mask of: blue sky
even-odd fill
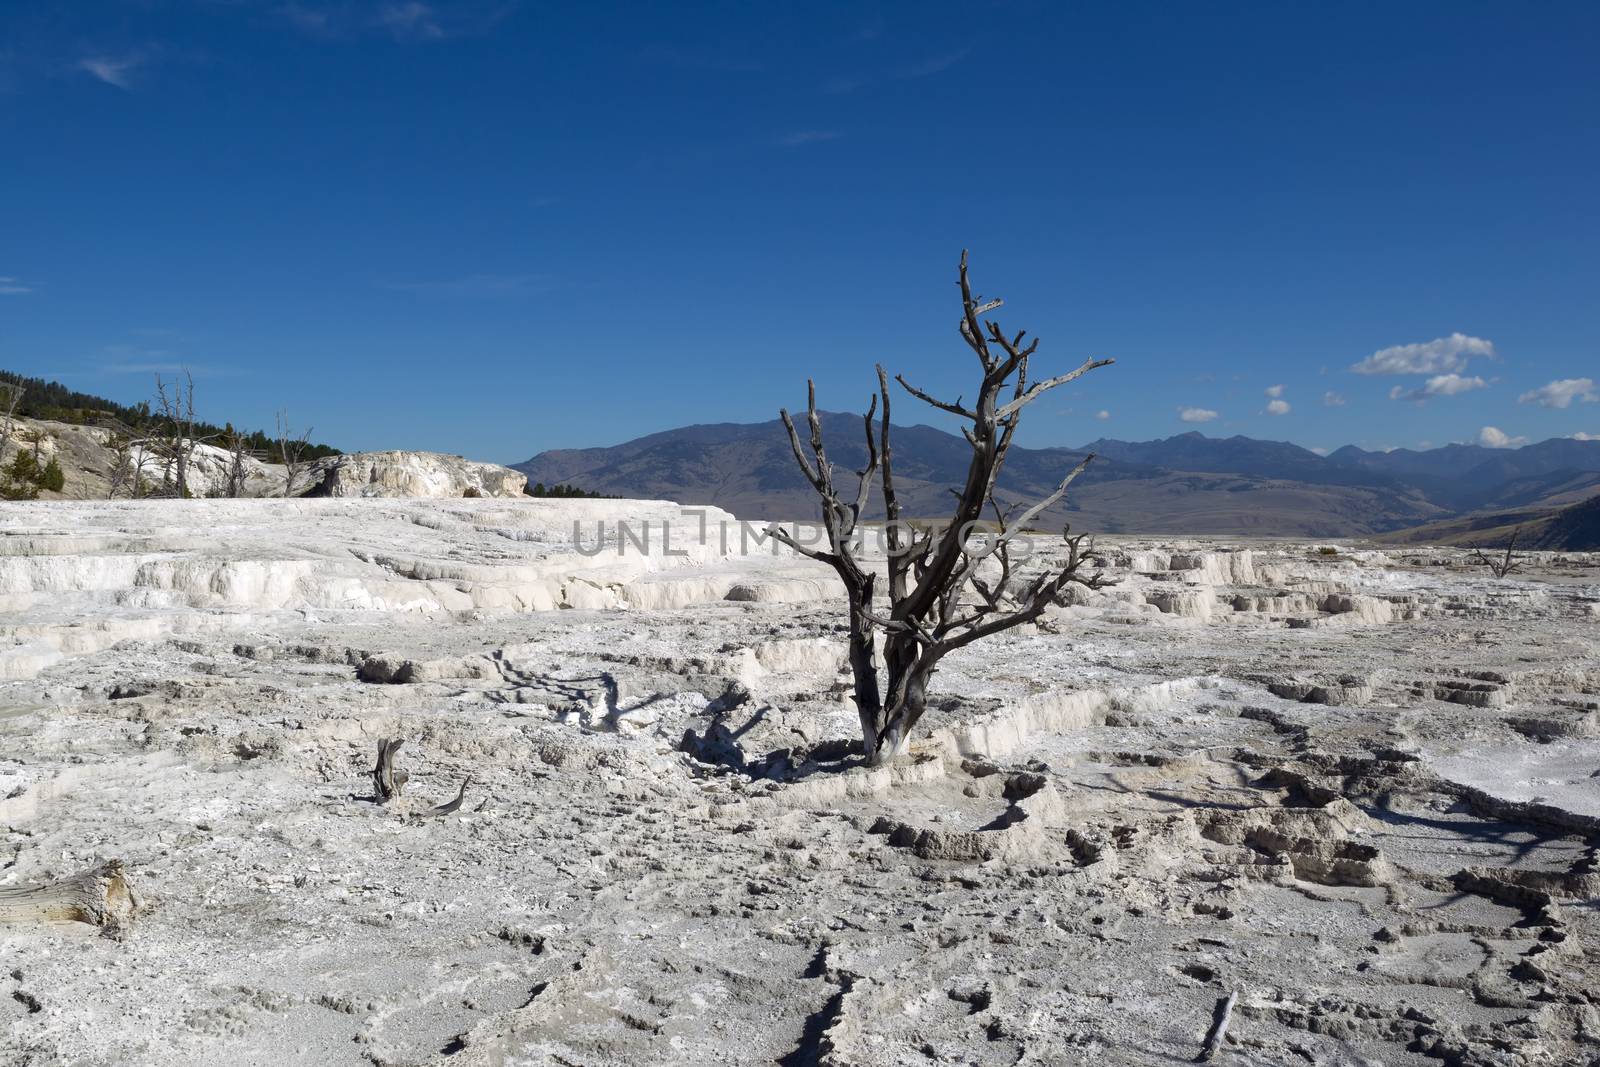
[[[147,395],[153,370],[192,366],[204,415],[264,427],[280,405],[343,448],[422,447],[511,462],[547,448],[603,445],[689,422],[761,420],[802,401],[811,374],[828,409],[860,408],[878,360],[934,393],[972,393],[972,360],[955,336],[955,258],[968,246],[980,291],[1007,299],[1000,321],[1043,338],[1036,374],[1108,354],[1120,362],[1039,403],[1021,439],[1034,446],[1201,431],[1370,448],[1600,432],[1600,7],[1591,3],[1171,4],[576,4],[394,0],[77,0],[69,4],[8,4],[0,16],[0,365],[130,401]],[[896,420],[944,423],[901,398]]]

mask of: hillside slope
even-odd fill
[[[1393,544],[1426,544],[1504,548],[1515,534],[1517,549],[1576,551],[1600,551],[1600,494],[1577,503],[1558,509],[1535,508],[1473,514],[1391,533],[1378,539]]]

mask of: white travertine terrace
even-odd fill
[[[872,771],[855,765],[840,590],[825,567],[747,539],[729,515],[648,500],[330,499],[37,503],[0,506],[0,1062],[38,1064],[972,1063],[1137,1064],[1193,1060],[1219,998],[1238,990],[1228,1047],[1241,1062],[1537,1064],[1587,1062],[1600,1026],[1591,994],[1600,975],[1600,570],[1591,556],[1537,555],[1516,578],[1498,582],[1459,551],[1119,537],[1104,544],[1112,587],[1075,594],[1033,627],[964,649],[943,663],[909,760]],[[116,909],[50,925],[7,921],[114,877],[132,889]],[[374,804],[370,774],[379,739],[400,737],[401,797]]]

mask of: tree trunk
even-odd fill
[[[871,602],[865,599],[870,593],[870,588],[861,593],[851,592],[851,633],[849,647],[849,659],[853,674],[855,699],[862,732],[862,751],[870,761],[876,749],[882,717],[882,706],[875,657],[875,640],[873,624],[864,616]]]
[[[933,670],[934,662],[924,655],[915,635],[904,632],[889,634],[885,642],[885,658],[888,678],[887,699],[879,717],[875,749],[869,749],[869,764],[876,766],[888,764],[908,751],[912,730],[925,711],[927,682]]]

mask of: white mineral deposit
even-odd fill
[[[1511,1040],[1526,1062],[1581,1063],[1600,1026],[1594,1005],[1600,708],[1594,557],[1537,553],[1520,574],[1499,581],[1459,549],[1373,550],[1266,541],[1113,539],[1102,544],[1111,584],[947,662],[906,758],[886,768],[859,767],[838,587],[813,561],[691,537],[646,551],[614,537],[619,524],[701,530],[700,510],[641,501],[338,499],[37,503],[0,512],[0,739],[5,1045],[18,1063],[1151,1063],[1193,1059],[1221,1001],[1236,990],[1225,1047],[1251,1063],[1497,1063]],[[382,802],[371,772],[388,739],[404,786]]]

